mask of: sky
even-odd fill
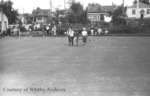
[[[36,7],[40,7],[42,9],[49,9],[50,7],[50,0],[10,0],[13,2],[13,7],[16,9],[18,9],[19,13],[32,13],[32,10],[38,8]],[[76,0],[78,2],[82,2],[80,3],[84,5],[85,8],[89,3],[98,3],[102,5],[112,5],[112,2],[117,5],[123,4],[122,3],[123,0]],[[61,9],[64,8],[64,0],[51,0],[52,1],[53,9],[53,10],[57,8]],[[125,5],[131,5],[133,1],[134,0],[124,0],[125,1]],[[65,0],[66,2],[69,0]],[[7,0],[3,0],[5,1]]]

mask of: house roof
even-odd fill
[[[139,8],[150,8],[150,4],[146,4],[146,3],[139,2]],[[137,8],[137,4],[132,4],[134,5],[127,7],[130,8]]]
[[[111,12],[117,7],[113,6],[98,6],[90,5],[92,6],[88,6],[88,13],[98,13]]]
[[[110,12],[115,11],[113,10],[117,7],[115,6],[102,6],[103,10],[106,11]]]
[[[42,9],[38,8],[35,10],[33,10],[32,15],[35,16],[49,16],[50,14],[50,10],[48,9]]]
[[[96,5],[93,4],[89,5],[87,9],[88,13],[98,13],[102,11],[101,8],[101,6],[100,5]]]

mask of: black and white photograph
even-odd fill
[[[0,0],[0,96],[150,96],[150,0]]]

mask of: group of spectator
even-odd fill
[[[93,26],[90,30],[90,35],[93,36],[108,35],[109,31],[107,28],[97,27],[99,28],[93,28]]]
[[[46,27],[45,25],[45,29],[48,36],[56,36],[57,34],[57,29],[56,25],[50,26],[51,25],[47,25]]]
[[[0,35],[4,37],[5,36],[21,36],[21,34],[26,33],[30,34],[28,35],[33,35],[34,33],[38,35],[36,35],[37,37],[40,32],[43,35],[48,36],[52,36],[65,35],[65,33],[67,30],[69,26],[70,25],[65,26],[62,26],[66,24],[49,24],[45,25],[37,24],[23,25],[19,25],[19,24],[17,25],[9,25],[6,31],[2,32],[1,33]],[[83,29],[80,27],[84,27],[82,26],[77,26],[76,29],[78,29],[73,31],[78,31],[81,35],[82,33],[82,31],[85,30],[87,31],[88,35],[92,36],[96,36],[107,35],[109,32],[107,28],[105,27],[94,27],[90,26]],[[74,25],[72,25],[70,26],[74,27]]]
[[[31,34],[34,30],[34,32],[39,31],[46,35],[47,36],[53,36],[62,35],[63,33],[61,29],[61,26],[60,26],[56,24],[50,24],[44,25],[36,24],[31,26],[31,32],[30,30]]]
[[[37,32],[46,33],[46,35],[51,36],[56,36],[57,34],[57,26],[55,25],[46,25],[34,24],[30,25],[32,24],[28,25],[21,25],[17,24],[19,25],[9,25],[7,29],[4,31],[0,30],[0,37],[11,36],[19,36],[23,33],[27,33],[32,34],[32,32]]]

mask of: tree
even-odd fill
[[[70,8],[69,9],[70,11],[68,15],[68,21],[71,23],[84,23],[87,19],[86,15],[86,11],[84,10],[82,5],[78,2],[76,3],[77,2],[72,2]]]
[[[112,22],[115,24],[126,24],[126,19],[125,21],[126,15],[125,13],[126,9],[126,8],[122,6],[118,6],[118,8],[116,8],[114,12],[112,14]]]
[[[133,4],[137,4],[137,0],[134,0],[133,3]]]
[[[150,4],[149,0],[138,0],[141,2],[148,4]]]
[[[138,1],[146,4],[150,4],[149,0],[140,0]],[[133,3],[133,4],[137,4],[137,0],[134,0]]]
[[[102,6],[100,4],[96,3],[89,3],[88,6],[88,10],[94,10],[95,11],[96,10],[98,12],[102,11]]]
[[[2,2],[0,5],[0,9],[5,13],[8,18],[9,24],[12,24],[17,22],[15,21],[19,19],[17,17],[18,15],[18,11],[13,8],[13,2],[9,1],[4,1],[6,2]]]
[[[55,15],[52,19],[53,19],[53,20],[57,25],[59,22],[66,23],[67,21],[67,17],[66,13],[67,15],[67,10],[60,9],[56,8]]]

